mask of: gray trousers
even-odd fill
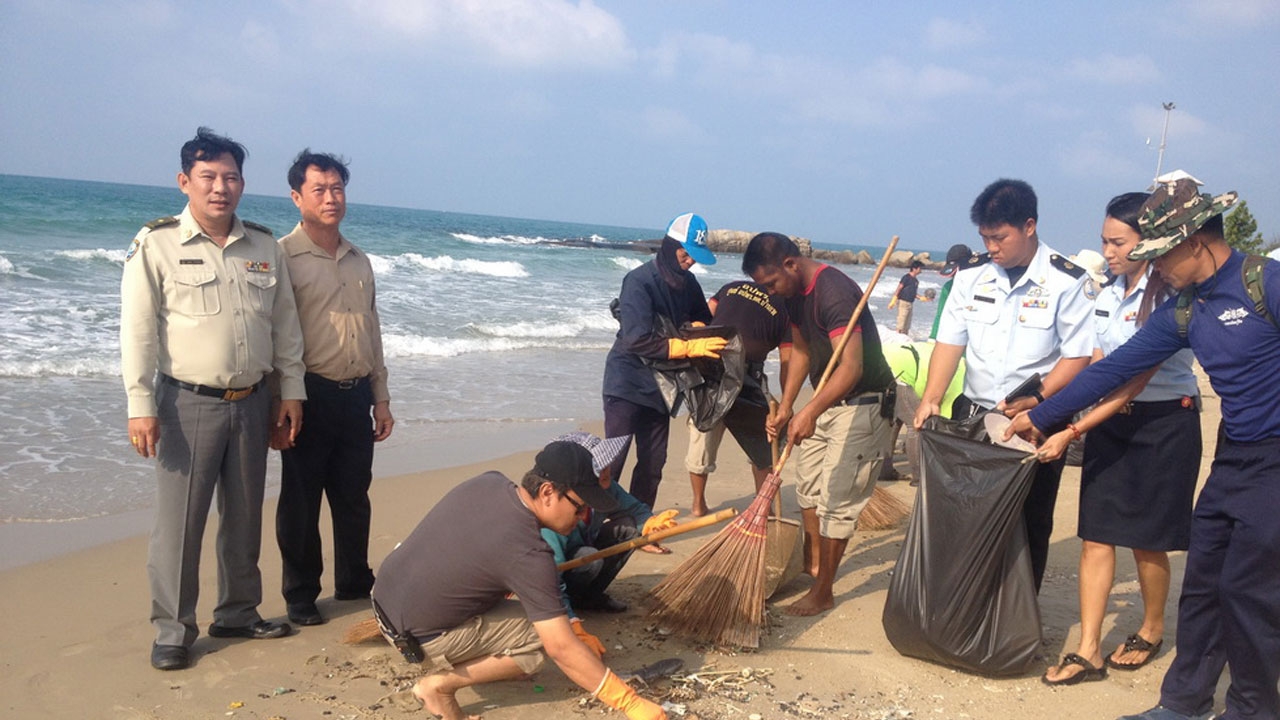
[[[157,495],[155,523],[150,539],[148,569],[152,599],[151,621],[156,630],[156,644],[191,646],[199,632],[196,622],[201,547],[210,505],[215,495],[220,518],[217,536],[218,592],[213,621],[228,627],[248,626],[262,619],[257,611],[263,592],[258,564],[268,441],[270,394],[263,388],[241,401],[230,402],[157,383],[157,399],[160,434],[157,462]]]

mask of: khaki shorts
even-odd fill
[[[897,304],[896,330],[900,333],[905,334],[909,334],[913,312],[913,303],[900,301]]]
[[[428,672],[445,671],[479,658],[493,656],[507,656],[512,658],[520,669],[527,674],[533,674],[545,663],[546,657],[541,640],[518,600],[504,600],[487,613],[473,617],[462,624],[423,644],[424,660],[421,667]]]
[[[818,512],[821,536],[836,539],[848,539],[855,533],[858,516],[871,497],[885,455],[892,425],[891,420],[881,417],[879,403],[866,405],[831,407],[819,416],[813,435],[802,442],[796,450],[796,493],[801,509],[814,508]]]

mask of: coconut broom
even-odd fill
[[[677,634],[697,640],[723,645],[754,648],[759,646],[760,633],[766,622],[765,593],[765,544],[768,513],[781,484],[780,473],[794,446],[788,443],[750,506],[740,515],[654,587],[649,593],[650,617]],[[818,394],[828,381],[898,241],[894,235],[837,344],[815,390]]]
[[[666,539],[730,519],[736,513],[731,509],[727,509],[662,530],[658,530],[606,548],[585,556],[568,560],[556,566],[557,572],[562,572],[582,566],[603,558],[622,553],[647,544],[656,543]],[[375,618],[369,618],[349,626],[344,632],[341,642],[345,644],[360,644],[382,636]]]

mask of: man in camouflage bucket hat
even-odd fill
[[[1129,255],[1129,259],[1134,261],[1149,260],[1161,256],[1202,228],[1210,219],[1220,215],[1227,209],[1234,205],[1238,197],[1236,192],[1228,192],[1216,197],[1198,192],[1198,182],[1188,176],[1171,183],[1161,184],[1144,204],[1140,212],[1138,221],[1143,238]]]
[[[1185,347],[1191,347],[1221,400],[1222,423],[1212,468],[1196,503],[1178,611],[1177,654],[1164,677],[1159,706],[1121,720],[1177,720],[1212,717],[1214,691],[1225,665],[1230,665],[1231,681],[1220,718],[1280,718],[1280,572],[1280,439],[1280,386],[1272,380],[1280,373],[1280,330],[1272,319],[1280,316],[1280,263],[1267,261],[1259,267],[1265,302],[1261,309],[1248,294],[1244,280],[1245,254],[1228,246],[1223,237],[1222,212],[1236,201],[1235,192],[1215,197],[1198,192],[1194,179],[1182,179],[1159,187],[1143,207],[1140,222],[1144,237],[1129,258],[1153,260],[1156,270],[1174,289],[1193,293],[1192,311],[1185,333],[1179,331],[1176,296],[1163,304],[1126,344],[1087,369],[1047,402],[1017,417],[1009,430],[1030,437],[1067,418]]]

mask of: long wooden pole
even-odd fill
[[[869,300],[873,289],[878,282],[899,240],[899,236],[895,235],[892,238],[862,296],[854,310],[844,332],[834,348],[833,353],[814,391],[815,396],[820,393],[829,379],[838,363],[843,351]],[[779,473],[789,457],[793,446],[789,440],[773,468],[773,473]]]
[[[730,519],[737,514],[736,510],[730,508],[663,530],[659,530],[601,550],[592,554],[557,564],[557,571],[561,572],[579,567],[599,559],[615,555],[640,546],[653,543]]]

